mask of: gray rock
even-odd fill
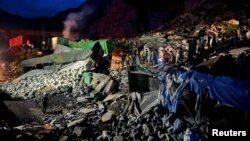
[[[141,115],[145,114],[149,111],[155,106],[158,104],[159,104],[159,96],[158,98],[159,91],[150,91],[152,92],[148,92],[146,96],[144,96],[142,101],[140,105],[140,109],[142,110]]]
[[[104,89],[104,93],[110,94],[108,93],[112,92],[113,89],[115,85],[116,84],[114,80],[109,80],[109,81]]]
[[[151,136],[149,136],[147,140],[148,141],[154,141],[155,139],[155,137]]]
[[[149,136],[151,131],[150,132],[150,128],[145,124],[143,124],[143,132],[145,136]]]
[[[111,103],[108,109],[108,110],[112,111],[117,114],[121,113],[122,111],[123,113],[122,105],[121,107],[122,103],[125,103],[125,101],[120,101],[122,100],[118,101],[115,101]]]
[[[83,97],[77,97],[77,102],[88,102],[89,100],[87,98]]]
[[[104,74],[98,73],[92,73],[92,78],[91,85],[94,89],[95,88],[104,80],[106,80],[106,84],[110,78],[108,78],[110,77]]]
[[[107,84],[110,78],[109,77],[104,79],[94,88],[96,92],[100,92],[103,88],[104,90],[104,88]]]
[[[113,139],[113,141],[123,141],[124,140],[122,136],[114,136]]]
[[[77,126],[74,128],[73,134],[74,134],[78,137],[79,137],[83,134],[84,128],[85,127],[81,127]]]
[[[105,102],[116,99],[117,98],[123,96],[123,94],[111,94],[113,95],[109,95],[102,101]]]
[[[78,111],[81,113],[85,113],[85,114],[96,111],[98,109],[94,108],[82,108]]]
[[[67,141],[68,140],[68,136],[62,136],[57,140],[60,141]]]
[[[75,126],[78,124],[82,123],[85,119],[83,118],[76,120],[69,123],[67,125],[68,128]]]
[[[104,105],[99,101],[97,102],[98,106],[98,109],[101,111],[105,109]]]
[[[103,115],[101,119],[103,122],[107,122],[107,121],[111,120],[112,116],[113,118],[114,112],[110,111],[109,111],[107,112]]]

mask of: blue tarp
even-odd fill
[[[214,77],[210,75],[204,74],[201,73],[193,70],[186,72],[180,72],[179,70],[180,77],[182,80],[181,84],[176,91],[175,96],[176,94],[175,100],[171,102],[168,93],[164,87],[163,94],[165,98],[167,108],[172,112],[176,112],[177,110],[178,99],[179,97],[185,89],[189,90],[197,94],[208,97],[215,100],[219,101],[222,103],[226,104],[243,109],[249,111],[250,111],[250,80],[244,80],[234,79],[229,77],[221,76]],[[164,82],[165,84],[164,79],[161,82],[165,87]],[[163,75],[162,79],[166,78]]]

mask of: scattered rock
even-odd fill
[[[78,124],[82,123],[85,119],[84,118],[80,118],[82,119],[75,120],[67,124],[67,127],[70,128],[77,125]]]
[[[113,139],[113,141],[123,141],[124,140],[122,136],[114,136]]]
[[[88,102],[90,100],[85,97],[77,97],[77,102]]]
[[[57,140],[60,141],[67,141],[69,137],[67,136],[59,136],[61,137]]]
[[[117,98],[123,96],[123,94],[111,94],[109,95],[102,101],[105,102],[116,99]]]
[[[104,122],[110,121],[112,118],[114,114],[114,112],[110,111],[106,112],[102,117],[101,120]]]
[[[96,109],[94,108],[82,108],[78,111],[81,113],[85,113],[85,114],[96,111]]]
[[[76,126],[73,131],[73,134],[76,134],[77,137],[79,137],[83,134],[84,130],[84,127],[82,127]]]
[[[104,89],[104,93],[108,93],[107,94],[111,93],[115,85],[116,84],[114,80],[109,80],[109,81]]]

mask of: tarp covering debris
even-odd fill
[[[215,77],[192,70],[193,71],[183,72],[180,71],[176,73],[179,74],[178,80],[182,83],[179,84],[181,84],[176,90],[174,93],[175,94],[175,98],[172,102],[170,99],[171,93],[165,86],[163,90],[164,91],[162,91],[165,98],[166,104],[167,107],[170,111],[175,112],[177,111],[178,103],[178,98],[180,97],[184,90],[188,90],[200,95],[211,98],[211,99],[216,100],[222,103],[250,111],[250,103],[249,105],[250,97],[250,81],[248,80],[243,80],[235,79],[228,77],[221,76]],[[166,82],[164,79],[166,78],[166,74],[161,78],[163,78],[161,82],[166,86]]]
[[[66,52],[69,52],[73,50],[73,49],[63,45],[58,44],[56,49],[54,50],[54,54],[58,54]]]
[[[92,52],[90,49],[80,50],[72,49],[71,51],[67,52],[59,53],[57,54],[53,54],[41,57],[29,59],[22,61],[21,63],[23,67],[34,67],[38,64],[57,64],[68,63],[76,61],[83,60],[90,56]]]
[[[109,55],[114,50],[115,46],[114,42],[110,40],[98,40],[94,41],[86,41],[82,42],[68,41],[68,46],[72,48],[79,48],[92,49],[95,44],[99,42],[105,54]]]

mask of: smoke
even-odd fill
[[[67,18],[66,22],[65,20],[64,23],[64,27],[63,34],[64,38],[67,38],[71,40],[78,40],[79,38],[78,26],[76,21],[72,19]]]
[[[63,35],[64,37],[69,39],[72,40],[78,40],[82,29],[83,29],[87,26],[90,16],[94,13],[96,9],[94,5],[92,4],[84,4],[79,12],[71,13],[69,14],[64,22],[64,26]]]

